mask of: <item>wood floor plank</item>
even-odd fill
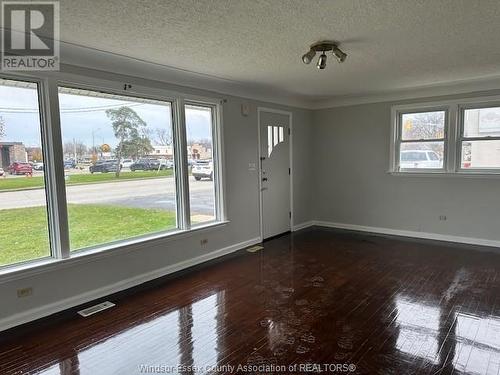
[[[241,252],[238,256],[147,286],[109,297],[118,306],[87,318],[68,312],[64,318],[44,321],[2,334],[0,341],[0,374],[118,374],[141,374],[147,370],[166,370],[170,373],[222,373],[272,373],[273,366],[285,366],[285,373],[311,373],[321,367],[323,373],[388,374],[500,374],[500,255],[441,243],[400,239],[321,228],[311,228],[264,242],[264,250],[254,253]]]

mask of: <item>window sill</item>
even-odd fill
[[[139,250],[143,250],[144,246],[149,246],[158,243],[164,243],[178,240],[190,237],[199,232],[215,229],[227,225],[230,221],[224,221],[212,222],[205,224],[201,224],[188,230],[178,230],[166,233],[153,234],[146,237],[141,237],[104,246],[76,251],[72,252],[70,258],[62,259],[48,258],[44,258],[37,260],[0,268],[0,284],[11,281],[25,278],[58,269],[60,269],[90,262],[117,254],[125,254],[132,251]]]
[[[481,172],[441,172],[443,171],[436,172],[426,171],[426,172],[392,171],[388,171],[387,173],[394,176],[415,177],[433,177],[456,178],[468,178],[491,179],[500,179],[500,172],[493,172],[489,173]]]

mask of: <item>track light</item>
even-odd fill
[[[306,64],[310,64],[312,60],[315,56],[316,55],[316,51],[312,49],[310,49],[307,53],[302,56],[302,61]]]
[[[347,57],[347,54],[342,51],[337,47],[334,47],[332,51],[333,53],[336,57],[339,63],[341,63],[345,61]]]
[[[347,57],[346,53],[339,49],[337,43],[330,41],[321,41],[311,45],[309,51],[302,56],[302,61],[306,64],[310,64],[312,60],[315,56],[317,52],[321,52],[320,56],[317,63],[317,68],[321,70],[326,69],[327,56],[325,52],[331,51],[336,58],[339,63],[341,63],[345,61]]]
[[[327,57],[325,53],[323,52],[320,56],[318,60],[317,67],[318,69],[322,70],[326,68]]]

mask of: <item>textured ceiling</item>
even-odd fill
[[[337,96],[383,92],[411,87],[500,76],[500,1],[496,0],[267,0],[105,0],[63,0],[61,4],[61,39],[67,42],[244,83],[277,89],[313,100]],[[339,40],[341,48],[349,55],[347,61],[342,65],[330,58],[326,71],[318,71],[313,64],[304,66],[300,58],[311,43],[321,39]]]

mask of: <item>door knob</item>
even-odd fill
[[[267,179],[269,178],[263,178],[262,181],[264,181],[264,182],[269,180]]]

